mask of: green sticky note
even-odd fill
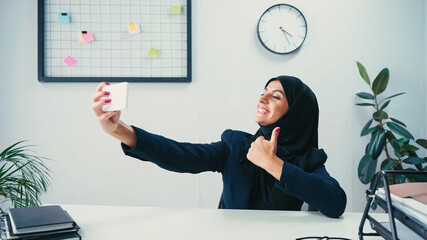
[[[59,22],[62,23],[70,23],[70,17],[68,13],[59,13]]]
[[[156,59],[158,57],[159,51],[159,50],[152,47],[151,47],[148,53],[148,56],[154,59]]]
[[[182,7],[180,6],[171,6],[171,14],[181,14],[182,12]]]

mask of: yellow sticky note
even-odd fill
[[[129,32],[133,32],[137,30],[136,29],[135,23],[130,23],[129,26]]]
[[[156,59],[158,57],[159,51],[159,50],[152,47],[151,47],[148,53],[148,56],[154,59]]]
[[[131,24],[128,24],[129,33],[131,34],[135,34],[140,32],[140,29],[138,24],[134,23],[129,23]]]
[[[81,43],[85,42],[84,41],[82,34],[82,32],[78,32],[78,41]]]
[[[182,12],[182,7],[180,6],[171,6],[171,14],[181,14]]]

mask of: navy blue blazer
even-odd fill
[[[248,209],[251,189],[253,181],[244,168],[242,161],[246,155],[243,146],[249,134],[241,131],[226,130],[221,137],[221,141],[208,144],[195,144],[175,141],[159,135],[152,134],[139,128],[132,126],[136,132],[137,140],[135,148],[131,148],[122,143],[122,149],[126,155],[146,161],[152,162],[165,169],[176,172],[191,173],[198,173],[206,171],[214,171],[222,173],[223,191],[220,200],[220,208],[233,209]],[[319,167],[308,172],[288,162],[284,162],[280,181],[276,180],[275,188],[299,200],[296,205],[284,210],[300,210],[303,202],[316,209],[329,217],[340,217],[344,211],[346,204],[346,197],[345,193],[336,180],[329,175],[324,166],[324,160]],[[320,153],[324,154],[323,150],[313,149],[313,153],[309,157],[314,157]],[[285,201],[290,199],[282,199]]]

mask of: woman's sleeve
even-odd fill
[[[312,172],[308,173],[290,163],[284,162],[280,180],[277,184],[278,188],[287,193],[295,196],[321,212],[326,216],[336,218],[343,214],[346,206],[346,194],[337,181],[329,175],[324,165],[316,169]]]
[[[221,172],[223,168],[225,160],[228,154],[228,148],[225,143],[221,141],[208,144],[199,144],[183,143],[172,140],[159,135],[152,134],[139,128],[132,126],[137,136],[137,142],[135,148],[131,148],[123,143],[121,145],[123,150],[126,155],[145,161],[149,161],[154,163],[162,168],[175,172],[198,173],[205,171],[214,171]]]

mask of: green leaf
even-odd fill
[[[418,144],[424,148],[427,149],[427,140],[425,139],[417,139],[416,142]]]
[[[398,141],[395,139],[394,138],[391,142],[391,144],[393,148],[394,149],[397,156],[400,157],[401,155],[401,146],[400,146]]]
[[[368,153],[373,159],[377,159],[380,155],[385,145],[386,141],[386,135],[384,130],[380,130],[382,131],[377,131],[372,134],[371,139],[369,144]]]
[[[363,99],[374,100],[374,96],[370,93],[364,92],[363,92],[356,93],[357,96]]]
[[[408,144],[404,144],[402,147],[403,149],[412,151],[416,152],[415,151],[419,150],[419,148],[415,146]]]
[[[427,176],[425,175],[420,175],[408,174],[407,177],[410,182],[427,182]],[[410,169],[404,169],[408,171]]]
[[[368,143],[365,148],[365,154],[369,153],[368,152],[369,147],[369,143]]]
[[[387,158],[385,159],[381,162],[380,168],[383,169],[384,166],[388,163],[388,159]]]
[[[375,211],[376,210],[378,205],[376,201],[372,201],[371,206],[370,205],[371,209]]]
[[[371,103],[356,103],[356,105],[361,106],[371,106],[375,107],[375,104]]]
[[[386,88],[388,83],[389,77],[389,70],[386,68],[384,68],[378,75],[374,81],[372,85],[372,89],[374,93],[374,96],[376,96],[382,93]]]
[[[384,170],[390,170],[394,168],[395,166],[396,168],[395,161],[396,160],[392,159],[390,160],[386,159],[382,162],[381,167],[381,169]]]
[[[406,176],[402,174],[397,174],[394,176],[394,180],[396,184],[400,183],[404,183],[406,180]]]
[[[361,132],[361,136],[365,136],[366,135],[374,132],[378,130],[378,126],[374,126],[374,127],[367,129],[366,130]]]
[[[375,173],[376,172],[377,160],[375,160],[368,154],[367,154],[360,160],[358,168],[358,177],[360,181],[364,184],[368,184],[371,180]]]
[[[393,133],[389,130],[387,130],[386,133],[387,138],[390,143],[391,143],[393,139],[397,139],[396,138]]]
[[[371,118],[364,126],[361,132],[361,136],[365,136],[363,135],[364,131],[366,131],[371,125],[373,120]]]
[[[10,152],[16,149],[16,148],[14,149],[14,147],[24,142],[25,142],[25,140],[21,140],[23,141],[20,141],[12,145],[4,150],[0,153],[0,159],[4,159],[6,158],[5,156],[10,153]]]
[[[399,144],[402,148],[403,146],[404,145],[409,143],[410,139],[406,138],[402,138],[398,139]]]
[[[416,167],[418,171],[423,171],[422,164],[415,164]]]
[[[40,195],[47,190],[50,184],[50,175],[51,171],[47,168],[43,161],[49,159],[31,154],[32,150],[28,148],[33,145],[18,146],[25,141],[20,141],[7,148],[0,153],[0,162],[2,166],[0,168],[0,194],[3,199],[9,200],[14,207],[27,207],[41,204],[40,199]]]
[[[378,112],[373,113],[373,116],[374,120],[379,121],[383,119],[387,119],[388,118],[388,114],[385,112],[381,110],[376,111]]]
[[[391,100],[389,100],[383,104],[380,109],[381,110],[385,109],[389,104]]]
[[[357,65],[359,70],[360,75],[369,86],[370,86],[370,80],[365,68],[361,63],[357,61]]]
[[[386,123],[390,130],[399,135],[410,139],[414,139],[414,138],[411,133],[404,128],[397,124],[392,122],[388,122]]]
[[[394,118],[390,118],[393,122],[397,123],[405,127],[407,126],[402,122]]]
[[[422,164],[427,162],[424,159],[416,157],[409,157],[411,158],[404,159],[403,162],[409,164]]]
[[[410,140],[407,138],[401,138],[397,140],[397,144],[399,147],[399,151],[396,151],[395,154],[400,158],[406,155],[409,157],[411,157],[409,151],[404,148],[403,147],[403,146],[408,144]],[[396,142],[395,143],[396,145]]]
[[[383,99],[382,101],[387,100],[385,99],[390,99],[403,94],[406,94],[406,92],[403,92],[396,94]]]

